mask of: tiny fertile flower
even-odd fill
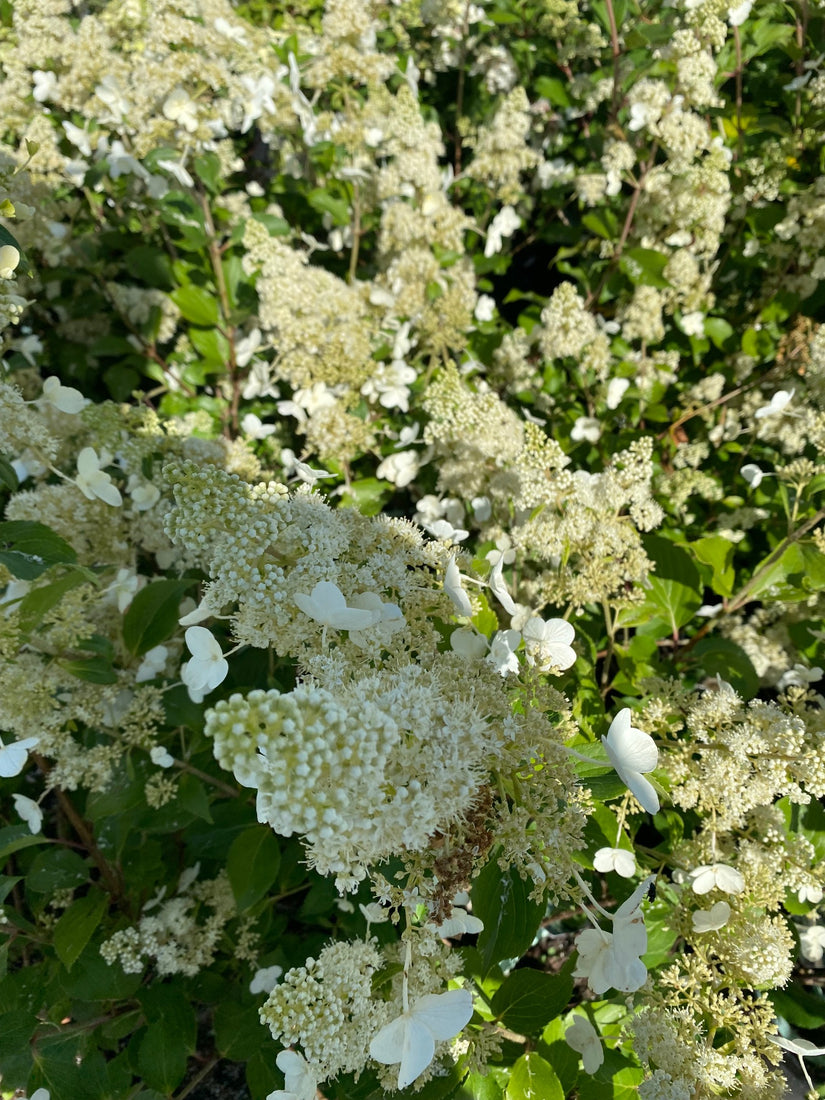
[[[62,412],[73,415],[79,413],[89,402],[77,389],[62,385],[57,377],[51,376],[44,380],[41,399]]]
[[[777,414],[783,411],[792,399],[795,389],[789,391],[783,390],[776,391],[767,405],[761,407],[755,411],[754,416],[756,419],[760,419]]]
[[[699,910],[692,913],[692,923],[694,931],[698,933],[718,930],[726,925],[731,915],[730,905],[725,900],[721,900],[712,906],[710,910]]]
[[[26,796],[18,793],[12,795],[16,811],[20,817],[28,826],[32,834],[36,834],[40,832],[42,825],[43,813],[37,802]]]
[[[442,994],[431,994],[419,997],[409,1009],[379,1030],[370,1043],[370,1055],[375,1061],[389,1065],[400,1063],[397,1087],[401,1090],[414,1081],[429,1065],[434,1057],[436,1041],[451,1039],[460,1032],[470,1019],[473,1013],[472,994],[467,989],[454,989]]]
[[[651,783],[644,777],[643,773],[652,771],[658,764],[658,751],[652,737],[631,725],[631,708],[623,708],[612,721],[607,734],[601,738],[612,765],[621,779],[647,812],[656,813],[659,809],[659,798]]]
[[[77,459],[77,476],[74,483],[89,500],[99,499],[114,507],[122,506],[122,497],[117,487],[113,484],[110,476],[100,468],[108,461],[103,454],[99,459],[95,450],[91,446],[81,449]]]
[[[365,629],[376,623],[375,611],[349,607],[343,594],[335,583],[327,581],[319,581],[310,594],[295,593],[294,600],[298,607],[311,618],[332,629],[357,630]]]
[[[19,774],[25,765],[27,758],[28,749],[38,745],[39,737],[30,737],[6,745],[0,740],[0,778],[7,778],[13,777]]]
[[[228,672],[228,664],[223,655],[220,645],[208,629],[198,626],[190,626],[185,633],[185,641],[193,657],[181,668],[181,677],[194,701],[200,702],[204,696],[216,688],[225,678]]]
[[[604,1062],[604,1053],[601,1041],[595,1029],[588,1019],[581,1015],[576,1015],[571,1026],[566,1029],[564,1036],[565,1040],[570,1047],[582,1056],[582,1062],[585,1073],[594,1074]]]
[[[738,870],[723,864],[715,863],[711,865],[703,865],[690,871],[693,892],[699,895],[703,895],[717,888],[728,894],[739,894],[744,890],[745,884],[744,878]]]
[[[602,874],[613,870],[623,878],[632,878],[636,870],[635,857],[632,851],[626,849],[603,847],[596,851],[594,858],[594,868]]]

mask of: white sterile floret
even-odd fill
[[[731,915],[731,907],[726,901],[720,900],[708,910],[697,910],[692,913],[692,924],[695,932],[700,933],[718,930],[726,925]]]
[[[750,487],[754,489],[758,487],[765,475],[763,471],[757,464],[749,463],[742,466],[741,473],[743,477]]]
[[[590,417],[578,417],[575,422],[571,431],[571,438],[574,442],[587,441],[594,444],[598,441],[601,435],[601,425],[597,419]]]
[[[165,100],[162,106],[162,112],[165,118],[177,123],[189,133],[193,133],[197,128],[198,124],[197,115],[197,107],[185,90],[180,87],[176,87]]]
[[[89,402],[80,391],[72,387],[63,386],[57,377],[52,376],[45,379],[40,400],[65,413],[74,415],[80,412]]]
[[[374,643],[381,645],[389,644],[393,635],[407,624],[400,607],[396,603],[385,602],[374,592],[365,592],[352,597],[348,607],[372,612],[374,619],[367,631],[350,630],[350,639],[355,645],[367,649]]]
[[[164,746],[155,746],[150,751],[150,757],[153,763],[162,768],[168,768],[174,765],[174,758]]]
[[[594,856],[594,868],[601,873],[613,871],[625,878],[632,878],[636,871],[635,857],[633,852],[626,849],[607,847],[598,849]]]
[[[613,410],[617,408],[630,385],[630,379],[626,378],[612,378],[608,385],[606,396],[606,404],[608,409]]]
[[[564,1034],[565,1041],[571,1048],[582,1056],[582,1062],[585,1073],[594,1074],[604,1062],[604,1052],[600,1038],[594,1027],[584,1015],[576,1015],[572,1023],[566,1030]]]
[[[601,739],[612,765],[621,779],[647,812],[656,813],[659,809],[659,798],[651,783],[644,777],[644,773],[654,770],[658,763],[658,751],[652,737],[631,725],[631,708],[623,708],[612,721],[607,734]]]
[[[208,629],[198,626],[190,626],[185,633],[185,642],[193,658],[181,668],[181,677],[194,701],[201,701],[204,695],[209,693],[222,683],[228,672],[228,664],[223,655],[220,645]]]
[[[36,834],[40,832],[42,825],[43,817],[43,813],[37,802],[26,796],[15,792],[12,796],[16,812],[27,825],[32,834]]]
[[[452,650],[466,658],[483,658],[487,652],[487,642],[484,636],[480,634],[472,627],[459,627],[450,634],[450,642]]]
[[[389,481],[399,488],[404,488],[414,480],[420,467],[420,460],[418,454],[413,451],[393,452],[381,462],[376,471],[376,477]]]
[[[800,1067],[809,1087],[811,1094],[816,1095],[816,1091],[803,1060],[809,1056],[817,1057],[825,1054],[825,1047],[816,1047],[811,1041],[801,1038],[794,1040],[790,1040],[778,1035],[772,1035],[767,1037],[782,1048],[797,1055]]]
[[[753,414],[756,419],[760,419],[783,412],[793,397],[795,389],[789,391],[783,390],[776,391],[771,398],[768,404],[757,409]]]
[[[249,992],[254,995],[261,993],[265,993],[269,995],[283,973],[283,968],[277,964],[269,967],[257,969],[249,985]]]
[[[750,14],[753,4],[753,0],[743,0],[739,3],[728,8],[728,20],[731,26],[737,27],[742,25],[746,21]]]
[[[472,606],[468,597],[462,586],[460,573],[455,558],[450,558],[446,568],[444,582],[444,590],[450,598],[455,606],[458,614],[468,617],[472,615]]]
[[[141,512],[150,510],[159,501],[161,494],[159,488],[151,482],[144,481],[132,474],[127,482],[127,488],[135,511]]]
[[[696,337],[700,337],[704,336],[704,330],[705,314],[700,311],[692,311],[682,315],[680,323],[683,332],[687,335]]]
[[[121,568],[118,572],[115,580],[107,590],[110,597],[117,603],[118,611],[122,614],[127,610],[141,583],[141,579],[133,569]]]
[[[433,932],[441,938],[446,939],[464,934],[476,934],[483,931],[484,925],[482,921],[462,908],[454,906],[449,917],[439,924],[429,922],[424,926]]]
[[[467,989],[454,989],[442,994],[429,994],[418,998],[406,1012],[380,1029],[370,1043],[370,1055],[375,1061],[389,1065],[400,1063],[397,1087],[403,1089],[413,1082],[431,1063],[435,1053],[435,1042],[451,1039],[460,1032],[469,1021],[473,1012],[472,995]]]
[[[74,483],[89,500],[99,499],[114,507],[122,506],[122,496],[108,474],[103,471],[102,466],[107,464],[110,457],[102,453],[99,458],[93,447],[87,447],[82,449],[77,458],[77,476]]]
[[[5,279],[12,279],[20,260],[20,252],[16,247],[7,244],[0,247],[0,278]]]
[[[295,593],[294,600],[298,607],[308,616],[326,627],[345,630],[363,630],[373,625],[377,621],[375,611],[349,607],[343,594],[337,585],[329,581],[320,581],[314,587],[309,595],[302,593]]]
[[[799,930],[800,949],[804,958],[814,963],[820,963],[825,953],[825,925],[813,925]]]
[[[564,619],[552,619],[545,621],[538,617],[531,617],[525,624],[522,631],[525,644],[527,662],[543,672],[555,667],[563,671],[571,667],[577,658],[571,644],[574,640],[575,632],[573,626]]]
[[[573,977],[585,977],[594,993],[601,994],[611,987],[623,992],[635,992],[646,982],[647,970],[641,959],[647,948],[647,934],[640,906],[656,876],[649,876],[619,908],[613,916],[613,932],[609,933],[597,927],[586,929],[577,936],[578,963]]]
[[[39,741],[39,737],[30,737],[5,745],[0,737],[0,778],[9,778],[18,775],[25,765],[29,749],[37,745]]]
[[[508,590],[505,582],[503,578],[503,570],[505,555],[500,554],[491,572],[489,579],[489,586],[505,610],[510,616],[516,613],[516,606]]]
[[[365,919],[370,924],[379,924],[388,922],[390,918],[390,910],[377,901],[364,904],[360,902],[358,907]]]
[[[312,1068],[301,1055],[292,1050],[282,1050],[276,1058],[276,1063],[279,1069],[284,1073],[285,1081],[285,1090],[276,1090],[268,1095],[266,1100],[316,1100],[318,1079]]]
[[[719,863],[708,865],[702,865],[690,871],[689,875],[692,880],[692,888],[695,894],[702,895],[709,893],[712,889],[717,888],[728,894],[739,894],[744,890],[745,884],[744,876],[737,870],[727,865]]]
[[[519,631],[511,629],[503,631],[497,631],[490,644],[490,650],[486,660],[493,665],[503,678],[510,672],[518,674],[519,668],[519,659],[515,652],[521,641],[521,635]]]

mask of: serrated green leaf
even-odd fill
[[[279,842],[272,830],[265,825],[258,825],[244,831],[233,843],[230,849],[227,866],[228,875],[238,906],[241,911],[249,908],[261,899],[277,879],[280,863],[280,847]]]
[[[219,312],[217,300],[215,294],[203,288],[192,284],[174,290],[170,296],[181,312],[184,319],[195,325],[206,327],[217,325],[219,320]]]
[[[139,1047],[137,1061],[137,1067],[144,1083],[156,1089],[165,1096],[172,1092],[184,1077],[187,1064],[187,1056],[178,1036],[174,1031],[169,1029],[165,1021],[159,1021],[149,1025]]]
[[[205,185],[207,190],[214,194],[220,190],[220,184],[221,170],[220,161],[217,155],[213,153],[206,153],[194,158],[193,167],[196,175]]]
[[[0,522],[0,564],[5,565],[14,576],[23,580],[34,580],[51,566],[58,564],[75,564],[78,555],[70,544],[44,524],[34,521],[12,521]]]
[[[217,1049],[221,1056],[236,1061],[245,1061],[261,1048],[265,1038],[261,1031],[261,1025],[257,1003],[243,1005],[233,1001],[225,1000],[216,1007],[213,1019],[213,1025]]]
[[[541,1030],[547,1023],[565,1010],[573,991],[573,979],[568,975],[552,975],[533,969],[525,968],[512,971],[496,992],[492,1000],[491,1009],[506,1027],[520,1034],[531,1035]]]
[[[108,902],[107,895],[93,887],[88,894],[74,902],[63,913],[54,928],[54,946],[58,957],[69,972],[82,952],[100,922],[107,908]]]
[[[164,579],[153,582],[137,592],[123,618],[123,640],[128,650],[136,656],[141,656],[170,637],[178,627],[180,598],[192,582],[183,580]]]

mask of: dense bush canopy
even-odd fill
[[[287,5],[257,0],[4,0],[0,5],[0,506],[0,1093],[40,1100],[196,1100],[216,1093],[265,1100],[376,1100],[401,1093],[427,1100],[701,1100],[784,1096],[783,1056],[815,1077],[825,1014],[825,699],[822,695],[825,579],[825,15],[822,0],[681,0],[637,6],[626,0],[303,0]]]

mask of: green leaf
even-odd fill
[[[491,1007],[496,1016],[508,1028],[523,1035],[531,1035],[542,1029],[547,1023],[565,1010],[572,994],[574,985],[573,979],[568,975],[552,975],[533,969],[525,968],[512,971],[493,996]]]
[[[82,681],[98,684],[113,684],[118,682],[118,676],[113,667],[111,658],[100,656],[93,657],[61,660],[57,662],[61,668]]]
[[[479,935],[477,947],[482,959],[482,977],[486,976],[494,964],[504,959],[519,959],[531,944],[545,912],[545,903],[531,900],[528,896],[533,886],[532,882],[522,880],[513,867],[502,872],[495,859],[491,860],[472,883],[473,914],[484,922],[484,929]]]
[[[759,677],[748,655],[738,644],[727,638],[714,636],[701,639],[686,655],[688,662],[695,663],[710,677],[718,675],[731,684],[734,688],[746,701],[755,697],[760,685]]]
[[[771,564],[750,591],[750,599],[758,599],[769,592],[772,599],[796,602],[806,599],[812,594],[825,589],[825,555],[810,544],[797,542],[788,546],[779,559]],[[754,575],[758,573],[761,566],[757,566]]]
[[[668,260],[667,256],[653,249],[637,248],[632,248],[625,251],[620,257],[619,266],[622,271],[634,285],[644,285],[662,288],[670,286],[669,280],[665,278],[663,272]]]
[[[261,899],[277,879],[280,863],[280,845],[275,835],[268,826],[258,825],[244,831],[233,843],[229,852],[227,871],[238,906],[241,911],[249,908]]]
[[[224,1000],[216,1008],[213,1019],[213,1025],[217,1049],[221,1056],[236,1061],[246,1061],[262,1046],[265,1036],[262,1032],[257,1004],[243,1005],[233,1001]]]
[[[165,1021],[158,1021],[149,1025],[139,1047],[137,1059],[137,1068],[144,1083],[156,1089],[165,1096],[172,1092],[185,1076],[187,1062],[187,1055],[176,1032],[168,1027]]]
[[[178,627],[180,598],[192,582],[183,580],[164,579],[152,583],[137,592],[123,618],[123,639],[128,650],[136,656],[141,656],[170,637]]]
[[[546,98],[550,103],[560,107],[570,107],[570,100],[565,83],[557,78],[543,76],[536,79],[535,84],[536,93],[540,96]]]
[[[207,153],[194,158],[193,165],[195,173],[211,193],[216,194],[220,189],[221,170],[219,157],[213,153]]]
[[[4,1091],[25,1087],[32,1064],[31,1041],[39,1022],[33,1014],[21,1011],[13,1011],[0,1015],[0,1066],[2,1066],[2,1086]]]
[[[24,633],[30,631],[41,622],[45,615],[62,600],[66,593],[92,579],[94,575],[87,570],[79,567],[70,569],[54,582],[32,589],[20,602],[18,609],[20,625]]]
[[[19,481],[13,466],[3,455],[0,455],[0,485],[13,493],[19,489]]]
[[[322,214],[328,214],[332,217],[334,224],[341,226],[349,224],[350,218],[350,204],[345,198],[334,196],[319,187],[310,191],[307,196],[307,200],[312,208]]]
[[[86,882],[88,878],[88,868],[80,855],[70,849],[59,847],[51,847],[36,856],[26,876],[27,890],[42,894],[51,894],[58,890],[77,887]]]
[[[0,866],[4,865],[9,856],[28,847],[48,843],[48,838],[39,834],[33,835],[26,824],[7,826],[0,828]]]
[[[728,539],[717,535],[704,537],[690,544],[691,548],[700,562],[711,566],[713,573],[711,584],[715,592],[727,598],[733,594],[735,582],[735,572],[732,564],[735,548],[733,543]]]
[[[515,1063],[505,1093],[507,1100],[564,1100],[564,1093],[559,1079],[551,1065],[537,1053],[529,1052],[522,1055]]]
[[[204,327],[216,326],[219,321],[219,312],[217,300],[214,294],[201,287],[191,284],[174,290],[170,296],[181,312],[185,320],[193,324]]]
[[[140,245],[126,254],[123,261],[126,269],[133,277],[139,279],[148,286],[167,291],[173,290],[174,285],[169,258],[159,248],[148,245]]]
[[[207,329],[192,329],[189,334],[192,344],[203,358],[206,364],[224,369],[229,362],[230,352],[230,345],[228,340],[221,332],[214,328]]]
[[[0,521],[0,564],[5,565],[14,576],[23,580],[32,580],[38,577],[52,565],[61,564],[74,564],[77,560],[76,552],[70,544],[44,524],[33,521]]]
[[[65,968],[70,971],[98,926],[108,906],[107,895],[93,887],[86,896],[74,902],[61,916],[54,929],[54,948]]]
[[[818,1030],[825,1026],[825,998],[812,994],[795,983],[786,990],[773,990],[769,994],[777,1015],[785,1019],[794,1027],[809,1030]]]

